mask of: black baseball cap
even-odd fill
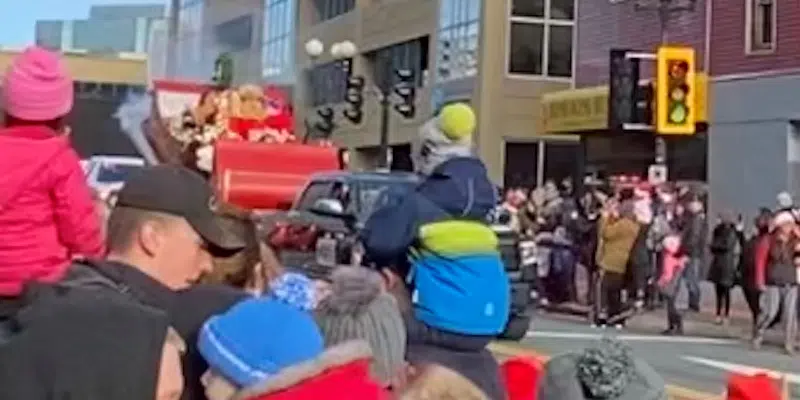
[[[201,175],[184,167],[173,165],[157,165],[159,166],[146,167],[135,173],[127,180],[117,196],[115,207],[126,207],[168,214],[184,218],[205,241],[214,247],[225,250],[236,250],[246,247],[243,239],[225,229],[216,213],[217,201],[210,185]]]

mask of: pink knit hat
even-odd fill
[[[16,58],[5,74],[3,85],[3,101],[6,112],[19,119],[30,121],[49,121],[67,115],[72,108],[74,94],[73,81],[57,54],[36,46],[28,48]]]

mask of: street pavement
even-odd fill
[[[783,377],[789,382],[792,399],[800,399],[800,356],[790,357],[783,352],[783,333],[781,324],[766,334],[764,347],[758,351],[751,350],[750,343],[752,330],[750,314],[740,289],[735,287],[732,298],[731,320],[729,325],[723,326],[714,323],[715,299],[713,286],[705,281],[701,286],[701,313],[685,313],[685,336],[677,337],[663,336],[659,333],[666,328],[666,316],[663,309],[644,312],[629,320],[625,328],[621,330],[613,328],[602,329],[589,326],[579,306],[570,307],[572,312],[568,313],[538,311],[527,337],[518,344],[520,348],[532,350],[541,355],[551,356],[570,351],[578,351],[596,342],[606,335],[616,337],[630,345],[636,354],[643,358],[663,376],[667,384],[703,393],[722,394],[728,377],[733,372],[748,374],[765,372],[779,379]],[[678,302],[680,308],[686,308],[686,293],[684,288]]]
[[[544,314],[536,317],[527,336],[519,345],[533,349],[538,353],[551,356],[566,352],[577,351],[593,344],[606,335],[615,337],[629,344],[635,353],[644,359],[660,373],[668,384],[708,393],[723,393],[728,374],[732,372],[751,373],[757,370],[770,371],[776,374],[784,374],[792,385],[796,396],[800,399],[800,358],[786,356],[776,348],[765,348],[760,351],[752,351],[746,341],[735,339],[702,337],[696,336],[670,337],[653,334],[631,332],[629,329],[618,330],[613,328],[607,329],[593,328],[582,322],[554,318]]]
[[[614,336],[627,343],[662,375],[668,384],[706,393],[718,394],[723,392],[728,375],[733,372],[749,374],[761,371],[777,377],[782,376],[788,380],[793,397],[800,400],[800,356],[790,357],[783,352],[783,333],[781,324],[766,334],[764,347],[759,351],[753,351],[750,346],[751,328],[751,318],[740,289],[736,288],[733,293],[730,325],[722,326],[714,324],[715,299],[712,285],[705,281],[701,286],[701,313],[685,313],[685,336],[677,337],[661,336],[660,332],[666,328],[666,316],[663,310],[649,311],[632,318],[623,330],[612,328],[603,329],[590,327],[580,313],[567,314],[548,312],[538,312],[526,337],[519,345],[550,356],[565,352],[579,350],[596,342],[605,335]],[[686,290],[679,298],[679,308],[686,308]]]

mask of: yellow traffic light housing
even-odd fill
[[[656,112],[656,129],[658,134],[678,134],[689,135],[695,133],[696,113],[695,104],[695,49],[688,47],[677,47],[663,46],[658,49],[657,56]]]

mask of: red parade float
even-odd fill
[[[179,163],[198,171],[211,179],[221,200],[249,209],[288,209],[299,191],[312,173],[341,169],[340,152],[328,142],[302,143],[295,135],[291,105],[282,91],[276,88],[246,84],[232,89],[214,85],[172,81],[154,81],[152,118],[148,120],[145,130],[147,138],[161,162]]]

